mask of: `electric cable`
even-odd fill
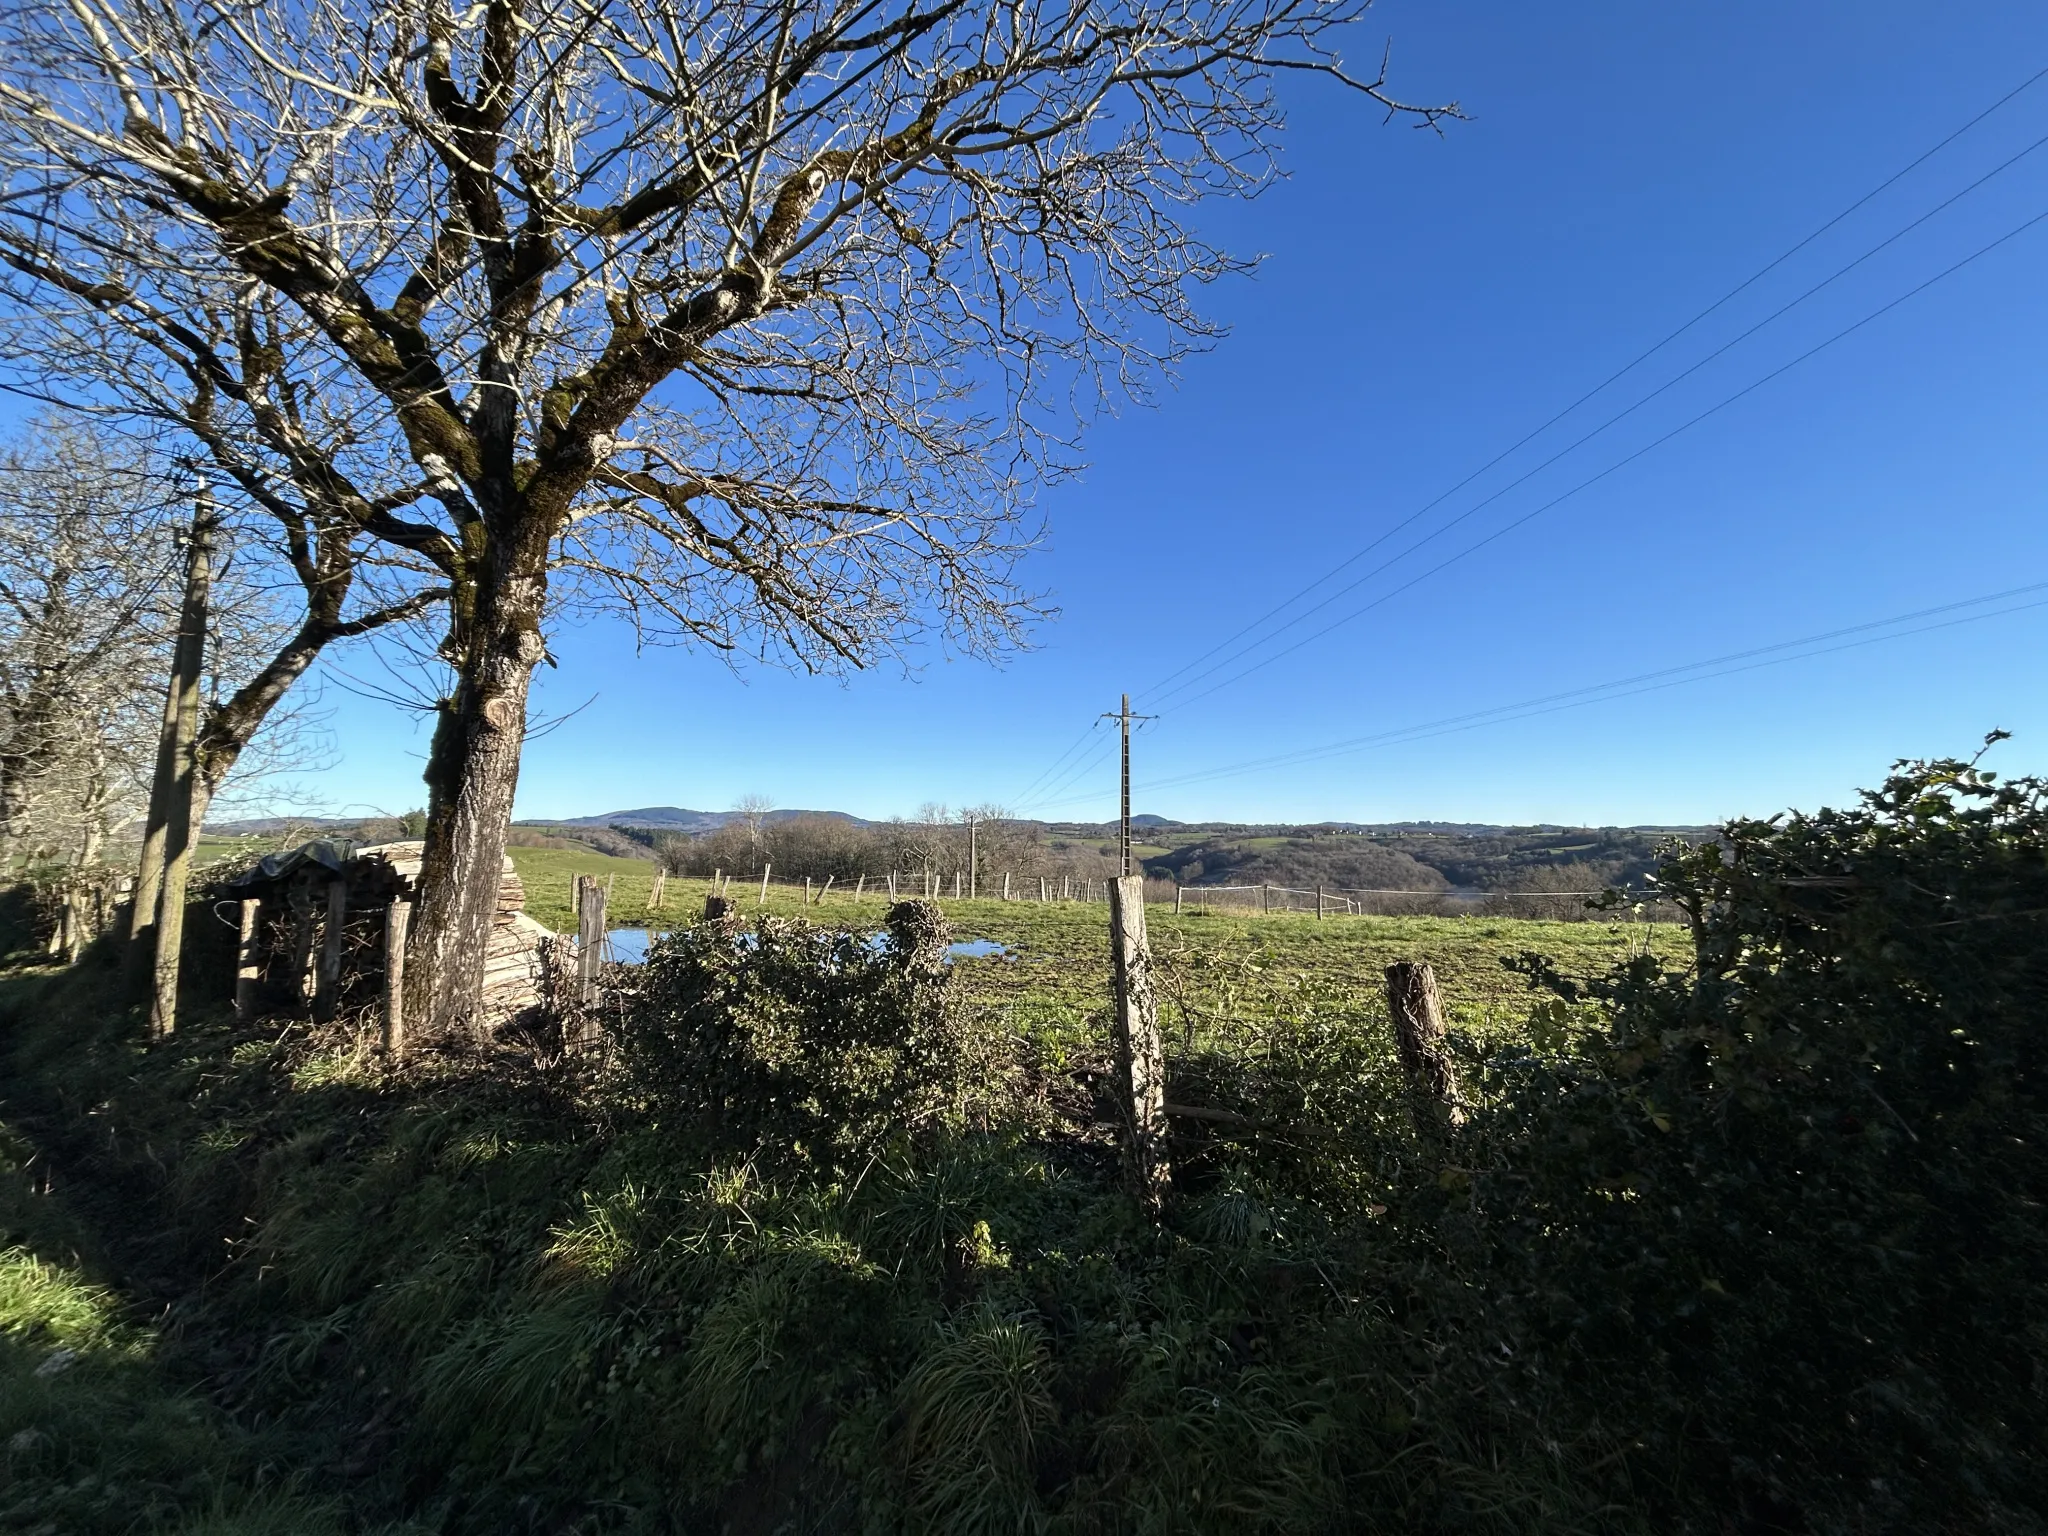
[[[1308,635],[1177,703],[1180,710],[1269,666],[1364,615],[1523,526],[1687,432],[1830,347],[2048,219],[2048,210],[2042,211],[1939,272],[1629,454],[1406,581]],[[1462,516],[1418,540],[1345,590],[1381,573],[1465,520]]]
[[[1641,365],[1802,250],[2047,76],[2048,66],[2037,71],[1875,187],[1870,190],[1753,273],[1585,393],[1407,517],[1398,522],[1324,574],[1212,647],[1154,683],[1147,696],[1159,697],[1159,691],[1217,653],[1228,648],[1346,570],[1399,531],[1406,528],[1522,448]],[[1307,615],[1298,615],[1273,633],[1277,635]],[[1938,207],[1915,221],[1916,225],[1939,211]],[[1203,675],[1215,669],[1205,667]],[[2038,144],[2021,153],[2030,153]]]
[[[1747,672],[2048,607],[2048,582],[2040,582],[1688,663],[1409,726],[1148,781],[1133,788],[1149,793],[1255,772],[1273,770],[1559,712]],[[1984,612],[1956,615],[1958,610],[2002,602],[2018,597],[2032,600]],[[1092,794],[1052,803],[1074,803],[1099,797]]]

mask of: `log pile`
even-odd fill
[[[524,912],[524,887],[509,855],[505,856],[492,932],[486,953],[483,992],[484,1023],[488,1028],[502,1023],[539,1004],[540,948],[555,937],[544,925]],[[403,841],[362,848],[349,864],[350,902],[382,907],[394,899],[414,900],[424,847],[421,841]]]

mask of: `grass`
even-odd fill
[[[1449,1023],[1481,1039],[1501,1039],[1520,1028],[1530,1005],[1524,982],[1501,965],[1502,958],[1533,950],[1550,957],[1568,974],[1591,976],[1644,949],[1676,959],[1687,951],[1685,930],[1670,924],[1533,921],[1485,917],[1244,915],[1153,906],[1146,918],[1161,982],[1163,1025],[1190,1041],[1227,1026],[1265,1023],[1309,1009],[1362,1022],[1381,1013],[1385,967],[1397,960],[1427,960],[1436,972]],[[986,938],[1005,945],[1007,955],[958,960],[961,998],[1055,1050],[1083,1043],[1109,1002],[1107,908],[1101,903],[940,898],[956,939]],[[707,879],[669,879],[661,911],[649,910],[653,867],[638,861],[570,851],[516,848],[510,851],[526,885],[528,913],[557,931],[573,930],[572,879],[581,873],[614,879],[607,913],[612,926],[665,928],[694,921],[712,887]],[[729,890],[742,909],[853,927],[879,926],[889,898],[870,889],[861,899],[840,888],[807,906],[802,888],[771,883],[764,905],[758,884],[734,879]]]

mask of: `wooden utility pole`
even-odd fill
[[[1118,1107],[1124,1120],[1126,1177],[1141,1206],[1154,1216],[1161,1210],[1170,1177],[1165,1100],[1165,1070],[1146,925],[1143,877],[1125,876],[1109,884],[1111,951],[1115,1004],[1116,1049],[1119,1075]]]
[[[1113,714],[1105,714],[1101,718],[1118,720],[1121,734],[1120,821],[1120,876],[1131,876],[1130,728],[1133,720],[1147,721],[1157,717],[1152,716],[1132,715],[1129,696],[1126,692],[1121,697],[1120,710]]]
[[[143,887],[154,873],[156,889],[148,893],[155,905],[151,1032],[154,1038],[165,1038],[175,1030],[186,891],[198,832],[195,811],[202,815],[197,747],[210,598],[213,545],[218,526],[217,512],[207,486],[201,481],[188,540],[185,588],[175,646],[170,698],[166,710],[166,738],[160,743],[158,777],[165,785],[164,819],[156,869],[151,870],[147,837],[137,896],[138,911],[144,898]]]

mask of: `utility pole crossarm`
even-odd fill
[[[1131,876],[1130,733],[1132,721],[1151,721],[1157,716],[1135,715],[1131,712],[1129,694],[1121,695],[1121,708],[1113,714],[1106,713],[1099,718],[1118,720],[1121,733],[1120,858],[1120,875],[1125,877]]]

